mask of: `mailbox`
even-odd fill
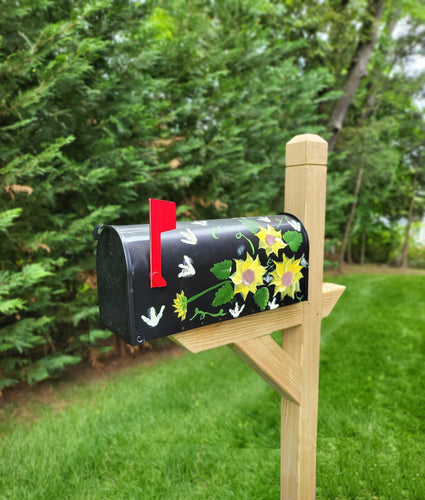
[[[207,325],[307,300],[309,247],[307,234],[301,222],[290,214],[253,217],[213,220],[180,222],[156,237],[158,245],[152,249],[152,225],[98,226],[93,234],[97,240],[97,272],[100,319],[104,325],[132,345]],[[161,266],[158,273],[152,271],[153,260]]]

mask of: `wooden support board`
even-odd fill
[[[327,144],[320,136],[305,134],[294,138],[286,145],[285,211],[299,218],[307,229],[310,244],[308,301],[180,333],[171,337],[193,353],[225,345],[228,345],[282,396],[281,459],[281,500],[313,500],[315,496],[317,422],[321,318],[328,316],[344,290],[343,286],[323,282],[324,226],[325,220]],[[269,335],[276,330],[283,330],[281,347]]]

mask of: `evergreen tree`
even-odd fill
[[[97,323],[94,245],[90,235],[96,223],[146,223],[148,197],[158,197],[177,201],[180,217],[197,218],[264,213],[282,209],[284,145],[294,133],[321,132],[317,114],[318,104],[328,97],[320,90],[332,85],[326,69],[303,70],[294,58],[298,44],[286,42],[276,27],[286,25],[285,9],[276,10],[273,2],[203,2],[110,0],[4,1],[0,15],[1,48],[0,57],[0,184],[0,256],[0,388],[21,380],[35,383],[76,362],[92,348],[90,341],[109,336]]]

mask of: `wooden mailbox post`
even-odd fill
[[[172,335],[175,341],[194,353],[220,346],[227,345],[252,367],[282,396],[281,411],[281,500],[306,500],[315,498],[316,454],[320,339],[321,320],[329,314],[344,290],[343,286],[323,282],[324,229],[325,221],[327,142],[316,135],[307,134],[294,137],[286,146],[285,209],[302,221],[308,233],[310,245],[308,301],[246,317]],[[277,330],[283,330],[282,346],[278,345],[269,334]]]
[[[174,203],[152,200],[152,206],[161,208],[160,212],[151,213],[151,226],[97,226],[94,235],[98,239],[97,260],[98,288],[101,320],[106,326],[132,344],[140,344],[146,339],[168,336],[193,353],[227,345],[260,374],[282,396],[281,459],[281,499],[308,500],[315,498],[315,481],[320,335],[321,320],[329,314],[344,290],[342,286],[323,283],[323,264],[326,184],[327,142],[318,136],[307,134],[294,137],[286,146],[285,215],[261,217],[261,224],[254,218],[199,221],[175,224]],[[282,346],[275,342],[270,334],[282,329]],[[201,265],[196,271],[192,257]],[[168,231],[161,244],[161,231]],[[233,251],[242,258],[231,259]],[[219,227],[222,232],[219,239],[216,233]],[[209,293],[215,293],[214,299],[209,298]],[[200,285],[207,287],[202,291],[198,290]],[[196,255],[195,248],[204,252]]]

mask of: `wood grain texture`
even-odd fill
[[[183,332],[170,336],[170,338],[194,353],[221,346],[244,341],[261,336],[267,335],[277,330],[301,324],[303,320],[303,302],[280,308],[266,311],[241,318],[234,319]]]
[[[345,286],[331,283],[322,283],[322,318],[326,317],[329,315],[341,296],[345,289]]]
[[[281,441],[282,450],[281,471],[281,499],[313,500],[315,496],[317,417],[320,343],[320,326],[322,314],[322,297],[326,180],[327,144],[321,137],[308,135],[294,137],[287,145],[286,150],[287,164],[285,182],[285,211],[294,214],[303,222],[309,236],[310,246],[309,271],[309,300],[304,305],[304,321],[293,333],[290,348],[301,361],[302,379],[301,402],[299,406],[285,398],[282,399],[282,418]],[[289,340],[283,337],[283,349],[286,350]]]
[[[286,152],[286,167],[305,165],[320,165],[327,166],[327,149],[328,145],[326,141],[319,136],[311,134],[305,134],[296,136],[287,143]]]
[[[287,397],[299,405],[301,397],[301,369],[300,364],[295,361],[269,336],[263,336],[234,344],[230,347],[246,362],[283,397]]]

